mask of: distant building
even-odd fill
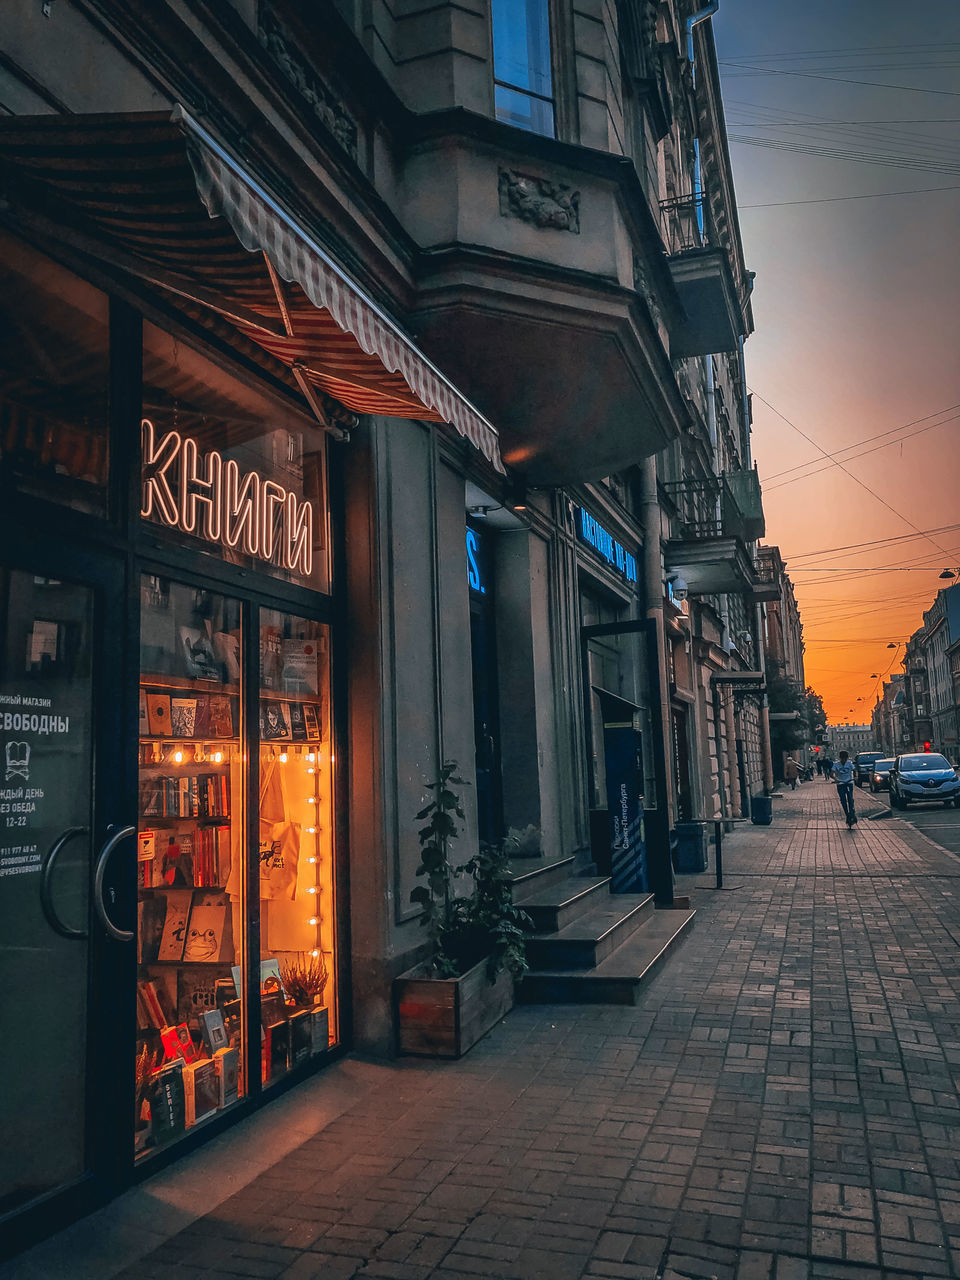
[[[859,751],[879,749],[879,745],[875,741],[874,731],[872,725],[861,724],[859,725],[850,725],[834,726],[829,729],[829,741],[834,757],[842,750],[846,750],[852,758]]]
[[[922,626],[915,631],[907,643],[904,661],[905,677],[906,749],[923,750],[929,742],[930,749],[941,751],[953,758],[957,756],[960,739],[960,660],[957,655],[960,644],[960,587],[954,585],[938,592],[933,604],[924,613]]]

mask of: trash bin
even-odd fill
[[[750,809],[751,822],[756,825],[770,825],[772,821],[772,803],[770,797],[765,795],[751,796]]]
[[[707,869],[707,849],[706,826],[702,821],[677,823],[675,830],[676,836],[676,868],[679,873],[693,873],[702,872]]]

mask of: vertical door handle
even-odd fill
[[[103,895],[103,883],[107,864],[114,850],[123,840],[136,835],[137,828],[131,825],[122,828],[108,838],[101,849],[94,877],[94,903],[97,913],[106,932],[117,942],[130,942],[134,940],[135,935],[132,931],[120,929],[111,921],[107,913]]]
[[[67,844],[77,837],[89,834],[88,827],[77,826],[68,828],[54,841],[44,858],[41,870],[40,899],[44,915],[51,928],[62,937],[72,940],[85,940],[88,936],[88,930],[74,928],[63,923],[57,914],[53,903],[52,890],[52,878],[56,859]]]

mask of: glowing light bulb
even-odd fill
[[[316,754],[313,752],[309,752],[306,757],[309,762],[314,763],[316,760]]]
[[[316,864],[317,860],[316,856],[310,856],[307,860],[309,864]]]
[[[308,923],[312,926],[317,926],[320,922],[318,917],[314,916],[309,919]]]
[[[286,763],[288,758],[287,751],[281,751],[279,758],[280,763]]]
[[[308,775],[313,775],[316,773],[316,769],[313,767],[308,767],[306,771]]]
[[[183,754],[182,750],[178,749],[173,753],[173,761],[178,764],[182,762],[183,758]]]
[[[312,804],[317,804],[318,802],[316,797],[307,797],[307,803]]]
[[[320,953],[319,950],[315,949],[311,952],[311,957],[315,958],[319,957]]]
[[[317,886],[310,886],[306,889],[308,894],[317,894]]]
[[[223,755],[222,751],[217,751],[213,753],[212,758],[213,762],[217,763],[221,763],[223,760]]]
[[[317,834],[317,827],[309,827],[305,829],[308,834]]]

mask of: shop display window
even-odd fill
[[[141,643],[139,817],[138,821],[137,1152],[146,1155],[235,1103],[245,1092],[243,990],[244,956],[244,733],[241,670],[243,643],[240,603],[218,594],[147,574],[141,578]]]
[[[17,491],[54,500],[77,509],[98,514],[106,514],[108,461],[109,306],[107,296],[17,239],[0,230],[0,481]]]
[[[261,682],[259,708],[259,854],[261,1021],[261,1077],[266,1086],[313,1055],[325,1050],[336,1036],[336,960],[328,628],[318,623],[273,610],[261,610],[259,643]]]
[[[217,364],[151,324],[144,325],[141,515],[149,522],[174,530],[198,551],[292,583],[325,592],[330,589],[324,434],[314,421],[280,398],[226,373]]]

